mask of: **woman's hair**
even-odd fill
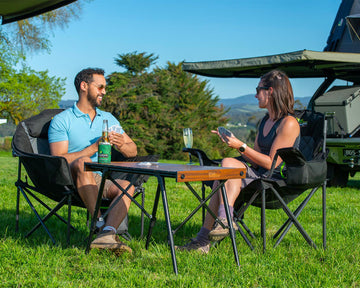
[[[287,75],[283,72],[279,70],[273,70],[261,76],[261,82],[264,87],[273,87],[273,92],[269,98],[270,104],[274,112],[275,120],[276,120],[286,115],[290,114],[294,114],[294,101],[293,90],[291,84]]]
[[[93,76],[94,74],[103,75],[103,77],[105,73],[103,69],[97,68],[87,68],[82,70],[76,75],[76,76],[74,80],[74,84],[77,92],[79,93],[80,89],[80,86],[81,82],[91,83],[93,80]]]

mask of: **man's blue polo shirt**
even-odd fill
[[[49,143],[52,143],[62,141],[68,141],[68,153],[77,152],[82,150],[94,143],[95,143],[102,134],[102,130],[103,120],[107,118],[109,127],[114,126],[121,126],[119,122],[111,113],[102,111],[96,107],[96,116],[92,122],[88,114],[85,114],[78,109],[76,101],[73,106],[58,114],[52,119],[48,132]],[[90,157],[93,162],[97,162],[97,152]],[[123,133],[123,129],[121,128],[121,133]]]

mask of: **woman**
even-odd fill
[[[273,70],[262,76],[258,85],[255,96],[258,100],[260,108],[268,109],[268,112],[261,121],[253,148],[248,147],[245,142],[238,139],[233,135],[224,139],[220,137],[219,131],[212,131],[212,133],[216,133],[228,146],[239,151],[243,159],[233,158],[225,158],[222,162],[222,167],[247,168],[246,179],[230,179],[225,183],[225,187],[229,203],[230,213],[233,216],[233,206],[242,189],[254,180],[259,178],[270,170],[272,162],[276,152],[279,148],[292,147],[298,147],[300,140],[300,128],[296,119],[292,116],[294,103],[293,91],[289,80],[287,76],[284,72],[277,70]],[[225,229],[216,223],[214,227],[214,218],[207,212],[203,226],[197,236],[184,246],[176,247],[181,250],[197,250],[204,253],[209,253],[211,240],[221,240],[229,234],[229,229]],[[227,225],[225,210],[223,200],[219,191],[210,200],[209,206],[212,211],[218,211],[217,215],[222,222]],[[279,171],[280,163],[283,161],[279,157],[276,163],[276,170],[272,177],[277,178],[281,177]],[[244,158],[251,166],[244,162]],[[217,183],[213,185],[216,187]]]

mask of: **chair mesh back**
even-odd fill
[[[19,152],[50,155],[48,140],[48,130],[51,120],[56,114],[60,113],[64,109],[49,109],[43,111],[39,114],[29,118],[19,123],[17,127],[13,138],[12,145],[14,153]]]
[[[72,193],[76,190],[69,171],[69,167],[65,158],[50,155],[48,140],[48,130],[51,120],[56,114],[60,113],[64,109],[48,109],[35,116],[29,118],[19,123],[14,134],[12,142],[12,147],[14,156],[18,156],[34,186],[38,192],[56,201],[60,201],[66,193]],[[83,206],[83,203],[75,197],[72,204],[78,206]]]
[[[301,111],[296,111],[295,114],[299,121],[301,129],[301,137],[299,150],[301,151],[307,161],[314,159],[318,159],[322,158],[325,151],[323,151],[324,137],[323,130],[324,132],[324,115],[320,113],[315,112],[308,110],[303,110]]]

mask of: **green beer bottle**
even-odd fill
[[[103,122],[102,133],[102,137],[98,147],[98,162],[101,163],[110,163],[111,161],[111,146],[108,135],[108,120],[104,119]]]

